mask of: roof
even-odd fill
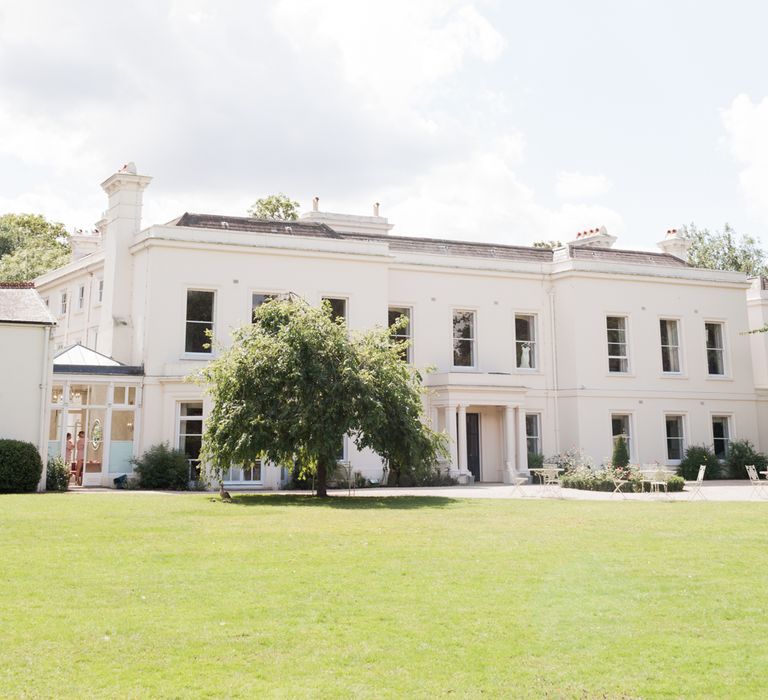
[[[0,287],[0,323],[9,323],[39,325],[55,325],[55,321],[33,284],[28,282],[1,282]]]
[[[79,365],[102,366],[121,366],[122,363],[77,343],[62,350],[54,356],[54,365]]]
[[[570,257],[576,260],[593,260],[626,263],[660,265],[670,267],[693,267],[681,259],[666,253],[661,253],[592,247],[585,247],[570,245]]]
[[[62,350],[54,357],[53,366],[54,373],[59,374],[121,375],[143,375],[143,367],[126,365],[82,345],[78,343]]]
[[[261,219],[250,217],[238,217],[215,215],[187,213],[170,223],[176,226],[198,228],[231,230],[247,232],[278,233],[287,235],[316,236],[341,238],[342,234],[336,232],[325,224],[296,221],[288,221]]]

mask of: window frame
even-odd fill
[[[626,438],[630,462],[633,463],[636,461],[637,450],[634,425],[634,412],[623,409],[611,410],[609,414],[610,426],[610,451],[609,453],[612,457],[615,446],[615,442],[618,435],[614,435],[613,430],[613,421],[615,417],[623,416],[627,416],[627,423],[628,433]]]
[[[724,438],[716,438],[719,440],[725,440],[725,451],[723,457],[716,457],[719,461],[726,461],[730,453],[730,446],[734,439],[733,437],[735,434],[734,417],[732,413],[722,412],[711,412],[709,422],[710,428],[711,442],[715,455],[717,456],[717,452],[715,449],[714,423],[716,419],[725,419],[725,423],[728,435]]]
[[[207,359],[215,356],[214,349],[214,343],[216,335],[217,309],[218,289],[214,287],[194,286],[185,286],[183,298],[183,329],[182,333],[183,345],[182,359]],[[212,336],[210,340],[211,345],[208,350],[196,351],[191,351],[186,349],[186,342],[187,324],[192,323],[202,324],[208,322],[202,321],[190,321],[187,317],[188,298],[189,292],[208,292],[213,294],[211,320],[210,324]]]
[[[632,373],[631,350],[630,343],[630,326],[628,314],[614,313],[605,313],[603,328],[606,333],[605,337],[607,357],[607,370],[609,376],[630,376]],[[625,355],[611,355],[609,346],[618,344],[616,343],[611,343],[608,338],[608,331],[617,329],[608,329],[608,319],[613,318],[623,319],[624,323],[624,339],[623,343],[625,350]],[[611,359],[626,360],[626,370],[611,370]]]
[[[175,400],[175,439],[174,443],[177,450],[184,452],[181,444],[181,438],[191,436],[195,437],[199,435],[202,445],[202,436],[204,432],[205,410],[205,404],[202,399],[184,398]],[[199,418],[201,422],[201,433],[181,433],[181,421],[189,419],[196,420],[198,416],[182,416],[181,412],[183,404],[199,404],[201,408],[201,414]],[[199,470],[198,475],[202,473],[202,463],[198,455],[198,459],[191,459],[187,456],[188,468],[188,475],[189,481],[196,481],[192,477],[193,473],[192,471],[193,467],[192,462],[197,461],[198,463],[197,467]]]
[[[253,323],[253,314],[254,310],[253,303],[253,296],[258,294],[259,295],[268,296],[274,299],[278,298],[283,292],[275,291],[269,291],[262,288],[251,288],[248,293],[249,311],[249,323]]]
[[[682,460],[688,445],[688,437],[687,414],[683,412],[668,411],[663,414],[665,442],[665,450],[666,458],[665,463],[671,465],[678,465]],[[667,429],[667,420],[671,418],[678,418],[680,422],[680,427],[681,433],[680,438],[670,438]],[[677,440],[676,439],[680,440],[680,458],[671,458],[669,455],[669,439]]]
[[[407,314],[399,314],[408,316],[408,324],[404,332],[399,333],[395,335],[390,335],[391,339],[399,341],[409,341],[408,345],[405,349],[405,356],[404,361],[409,364],[413,364],[413,353],[414,343],[413,332],[414,322],[413,318],[414,314],[412,305],[404,304],[388,304],[387,311],[387,320],[388,328],[391,324],[389,322],[389,315],[393,310],[397,310],[407,312]]]
[[[527,311],[515,311],[513,315],[514,357],[514,361],[515,371],[527,373],[537,373],[541,371],[539,367],[539,318],[538,313]],[[517,334],[517,321],[518,317],[531,319],[531,330],[532,340],[519,340]],[[519,367],[517,355],[518,345],[524,343],[529,343],[532,351],[530,357],[530,367]]]
[[[60,301],[60,311],[59,316],[66,316],[68,312],[69,308],[69,297],[68,290],[64,290],[59,293]]]
[[[82,312],[85,308],[85,294],[86,286],[87,285],[83,284],[78,285],[77,300],[77,312]]]
[[[94,305],[97,306],[101,305],[103,301],[104,283],[104,277],[97,279],[97,294],[96,301]]]
[[[452,307],[451,312],[451,365],[452,371],[467,371],[476,370],[478,366],[478,353],[477,349],[478,345],[477,341],[478,335],[478,314],[477,309],[469,307]],[[455,316],[457,312],[460,313],[469,313],[472,317],[472,334],[470,338],[457,338],[454,333]],[[454,363],[455,357],[455,352],[454,343],[458,340],[469,340],[470,344],[470,355],[472,362],[468,365],[457,365]]]
[[[543,455],[542,430],[541,412],[529,412],[525,411],[525,433],[527,454]],[[536,434],[530,434],[528,428],[528,417],[535,419],[536,430]],[[535,439],[536,443],[537,449],[532,452],[530,449],[530,441]]]
[[[681,317],[671,316],[659,316],[659,329],[660,367],[661,375],[665,377],[678,377],[685,376],[685,367],[683,355],[683,344],[682,340],[683,334],[683,325]],[[677,326],[677,346],[668,345],[664,346],[662,337],[661,326],[661,322],[675,322]],[[664,347],[677,348],[677,360],[679,369],[675,371],[664,369]]]
[[[707,370],[706,375],[707,379],[721,380],[730,378],[727,346],[726,321],[721,319],[703,319],[704,341],[704,351],[705,365]],[[720,352],[722,368],[722,372],[714,374],[709,371],[709,353],[710,349],[707,343],[707,325],[716,325],[720,327],[720,339],[721,343]]]
[[[345,306],[344,320],[346,325],[349,326],[350,312],[350,300],[349,296],[340,294],[330,293],[321,293],[320,298],[320,304],[326,300],[331,301],[335,300],[344,302]]]

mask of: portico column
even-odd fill
[[[505,467],[503,477],[504,483],[510,483],[515,471],[516,462],[515,441],[516,426],[513,406],[504,406],[503,422],[504,440],[505,440],[504,465]]]
[[[467,462],[467,442],[466,409],[465,405],[458,406],[458,457],[459,473],[464,474],[468,473]]]
[[[526,429],[525,412],[522,406],[517,407],[517,423],[518,427],[517,434],[517,470],[518,474],[526,476],[530,474],[527,463],[527,442]]]
[[[445,406],[445,413],[446,429],[449,439],[450,472],[455,475],[458,470],[457,433],[456,406],[452,405]]]

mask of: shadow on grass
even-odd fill
[[[442,497],[418,496],[360,497],[340,496],[334,496],[323,498],[306,495],[280,495],[260,494],[238,495],[232,494],[232,504],[242,506],[293,506],[355,510],[393,509],[406,510],[424,508],[441,508],[457,504],[454,499]]]

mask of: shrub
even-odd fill
[[[705,479],[710,480],[720,478],[722,469],[721,465],[712,450],[705,446],[692,446],[687,448],[683,459],[677,469],[677,473],[686,480],[691,481],[696,479],[698,475],[698,471],[701,464],[706,464]]]
[[[768,457],[764,454],[754,449],[754,446],[747,440],[742,441],[735,441],[730,443],[728,457],[726,461],[724,470],[728,478],[733,479],[747,479],[748,475],[745,468],[746,465],[754,465],[758,473],[766,469],[768,465]]]
[[[605,469],[594,471],[579,469],[561,476],[561,484],[563,488],[568,488],[595,491],[613,492],[616,484],[612,478],[613,472],[609,469]],[[629,480],[621,486],[621,492],[633,493],[650,492],[650,484],[642,480],[643,476],[636,467],[620,468],[620,478]],[[676,492],[683,490],[685,482],[682,477],[670,474],[667,484],[667,491]]]
[[[615,442],[612,458],[612,465],[614,468],[618,467],[623,468],[628,466],[630,460],[626,440],[623,435],[619,435]]]
[[[189,465],[185,453],[176,449],[171,449],[167,442],[150,447],[140,458],[131,460],[139,479],[139,488],[146,489],[158,489],[187,490],[189,486]]]
[[[36,447],[32,443],[10,439],[0,439],[0,492],[9,493],[19,493],[35,491],[40,480],[43,468],[42,461]]]
[[[47,463],[46,478],[46,490],[54,492],[63,492],[68,490],[70,479],[70,468],[66,465],[60,455],[49,459]]]
[[[591,470],[593,466],[593,460],[581,450],[574,447],[562,453],[555,455],[544,460],[546,463],[555,465],[564,470],[564,474],[579,470]]]
[[[541,468],[544,462],[544,458],[542,454],[538,453],[533,453],[529,452],[527,456],[527,463],[529,469]]]

